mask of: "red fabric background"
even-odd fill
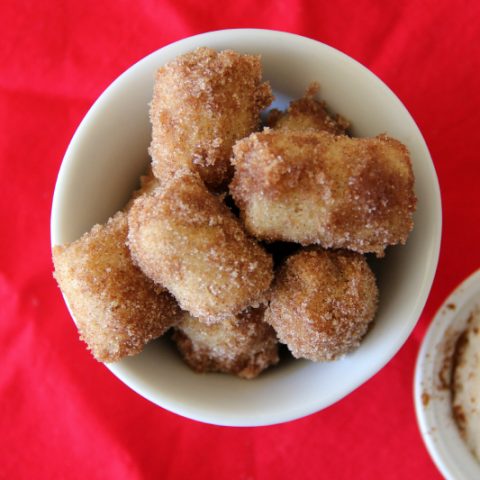
[[[0,289],[0,478],[95,478],[135,479],[146,478],[319,479],[369,479],[440,478],[419,436],[413,408],[412,387],[414,363],[421,339],[438,306],[456,285],[480,265],[478,123],[480,107],[480,4],[474,1],[454,2],[436,0],[391,2],[362,0],[338,2],[281,0],[274,2],[243,0],[218,5],[216,1],[138,1],[48,0],[39,2],[6,0],[0,4],[0,175],[1,182]],[[49,216],[56,175],[72,133],[95,99],[116,76],[143,56],[175,40],[201,32],[232,27],[253,27],[285,30],[318,39],[351,55],[375,72],[399,95],[418,123],[431,150],[440,181],[444,206],[444,231],[440,262],[432,293],[417,327],[401,351],[379,374],[338,404],[304,419],[272,427],[236,429],[211,426],[184,419],[149,403],[128,389],[101,365],[94,361],[80,342],[51,274]]]

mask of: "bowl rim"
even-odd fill
[[[126,377],[122,372],[121,364],[106,364],[107,368],[124,383],[145,398],[162,407],[188,418],[218,425],[241,426],[256,426],[274,424],[285,422],[306,416],[329,406],[343,398],[381,370],[396,354],[411,333],[422,312],[432,285],[438,263],[440,249],[442,225],[442,208],[439,182],[431,156],[422,134],[415,121],[397,95],[373,72],[356,60],[335,48],[324,43],[304,36],[277,30],[243,28],[241,29],[225,29],[202,33],[176,41],[152,52],[135,63],[116,78],[103,92],[92,105],[77,128],[68,146],[58,173],[52,203],[50,228],[51,232],[51,246],[55,245],[57,222],[57,215],[62,195],[61,189],[62,181],[73,153],[75,146],[81,137],[84,129],[101,109],[117,86],[130,76],[135,75],[135,71],[161,52],[165,53],[176,49],[181,46],[189,45],[193,48],[207,42],[216,36],[225,35],[247,38],[253,36],[273,41],[294,42],[298,46],[321,47],[337,55],[341,61],[356,64],[378,87],[395,100],[415,127],[417,138],[424,148],[430,176],[432,180],[431,193],[436,208],[434,222],[432,228],[435,234],[429,253],[429,257],[422,281],[421,290],[415,300],[415,305],[411,315],[411,325],[399,332],[396,342],[391,344],[389,356],[363,372],[356,382],[352,382],[339,397],[324,403],[317,403],[291,409],[278,415],[266,415],[262,418],[246,419],[242,417],[220,418],[211,412],[194,411],[190,408],[184,408],[165,399],[160,402],[157,397],[153,398],[143,387],[141,382]]]
[[[446,350],[447,340],[454,346],[458,337],[465,327],[467,318],[475,304],[480,305],[480,269],[477,269],[455,287],[445,300],[436,313],[421,344],[416,361],[414,377],[414,403],[418,426],[424,443],[432,459],[439,470],[446,479],[457,480],[472,480],[480,477],[480,465],[468,448],[461,436],[451,413],[451,404],[450,389],[439,389],[438,383],[439,365],[444,365],[446,360],[451,356],[451,349]],[[470,476],[466,469],[477,470],[474,476]]]

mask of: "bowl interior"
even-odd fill
[[[371,136],[385,132],[406,144],[411,154],[416,181],[417,209],[414,229],[406,246],[389,248],[385,258],[374,263],[381,295],[380,307],[375,324],[357,351],[338,362],[318,364],[302,361],[293,361],[270,370],[251,382],[220,374],[196,375],[184,365],[168,342],[162,339],[151,344],[142,354],[108,366],[112,372],[133,389],[156,404],[190,418],[221,425],[259,425],[276,423],[300,417],[327,407],[353,390],[373,375],[389,361],[405,341],[418,319],[429,292],[438,260],[441,226],[441,208],[437,177],[426,145],[414,121],[397,97],[374,75],[364,67],[337,50],[315,41],[287,33],[250,29],[213,32],[188,38],[163,48],[140,61],[118,78],[102,95],[87,114],[71,141],[59,173],[53,202],[51,223],[52,245],[75,240],[95,223],[102,222],[124,205],[148,162],[147,148],[150,140],[148,109],[156,69],[176,56],[200,46],[222,49],[230,48],[246,53],[261,54],[265,79],[269,80],[277,97],[275,106],[284,107],[289,99],[301,96],[311,81],[319,81],[321,85],[320,97],[326,101],[331,110],[350,119],[356,136]]]

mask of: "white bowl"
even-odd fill
[[[210,32],[185,39],[158,50],[135,64],[110,85],[86,115],[70,143],[59,173],[52,206],[51,229],[52,245],[75,240],[97,222],[102,222],[124,205],[148,161],[147,148],[150,138],[148,108],[156,69],[175,57],[200,46],[262,54],[265,79],[269,80],[277,97],[276,106],[284,107],[289,98],[301,96],[311,80],[321,82],[321,96],[333,111],[340,113],[353,122],[355,136],[372,136],[385,132],[406,144],[410,150],[416,181],[418,207],[415,217],[416,226],[406,246],[389,248],[385,259],[375,263],[381,297],[376,323],[358,350],[340,361],[329,363],[313,363],[306,361],[292,361],[266,372],[252,382],[221,374],[194,374],[181,360],[166,339],[154,342],[140,355],[106,366],[120,379],[134,390],[156,404],[186,417],[214,424],[244,426],[274,424],[298,418],[318,411],[341,399],[371,377],[391,359],[406,340],[417,321],[427,298],[437,265],[441,233],[441,203],[437,177],[426,145],[413,119],[400,101],[384,83],[359,63],[333,48],[313,40],[282,32],[246,29]]]
[[[465,330],[469,316],[476,306],[480,304],[480,271],[479,269],[460,285],[447,299],[437,313],[422,343],[416,364],[414,392],[417,418],[423,439],[432,458],[444,477],[450,480],[480,480],[480,463],[474,457],[461,437],[452,415],[450,389],[445,387],[449,384],[451,362],[455,345],[461,333]]]

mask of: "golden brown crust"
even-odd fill
[[[245,55],[229,50],[218,52],[208,48],[199,48],[173,60],[158,70],[150,112],[152,127],[152,141],[150,149],[155,175],[161,180],[170,176],[179,168],[186,167],[198,172],[208,187],[217,189],[226,184],[231,177],[232,171],[230,164],[231,149],[235,141],[246,136],[260,126],[260,111],[271,103],[273,97],[268,83],[261,83],[261,69],[260,56]]]
[[[267,120],[267,126],[276,129],[288,129],[300,131],[304,131],[310,129],[321,131],[326,131],[335,134],[345,134],[350,125],[348,121],[342,117],[338,115],[334,118],[330,116],[327,110],[326,104],[314,99],[320,88],[319,83],[313,82],[307,89],[304,96],[301,98],[290,102],[288,109],[284,112],[274,109],[270,111]]]
[[[53,248],[54,275],[71,309],[81,336],[97,360],[104,362],[114,362],[128,355],[139,353],[147,342],[160,336],[177,321],[180,312],[173,298],[163,289],[157,286],[150,280],[133,264],[126,243],[128,229],[126,214],[120,211],[104,225],[95,225],[92,230],[73,243]]]
[[[248,306],[263,302],[265,292],[269,287],[273,277],[272,258],[251,238],[246,235],[239,221],[218,197],[208,191],[197,174],[185,170],[179,172],[162,186],[149,195],[138,198],[129,212],[129,245],[134,258],[144,273],[158,283],[165,286],[175,297],[183,309],[206,322],[215,322],[235,315]]]
[[[399,142],[384,135],[373,138],[350,138],[346,136],[336,136],[326,132],[279,130],[267,129],[260,133],[255,133],[237,143],[234,148],[235,175],[229,189],[241,212],[242,218],[248,231],[257,238],[269,241],[288,241],[300,243],[304,245],[319,244],[326,248],[346,248],[362,253],[373,252],[382,257],[386,246],[405,242],[413,226],[413,213],[417,204],[413,189],[414,177],[407,149]]]
[[[226,321],[210,325],[204,323],[186,313],[180,322],[175,328],[173,338],[183,358],[192,369],[199,373],[210,372],[216,372],[231,373],[247,379],[253,378],[267,368],[278,363],[278,344],[274,330],[271,326],[263,322],[264,308],[248,309],[235,317]]]
[[[357,348],[376,312],[378,300],[378,290],[375,282],[375,278],[364,257],[358,253],[345,251],[326,251],[317,248],[304,250],[290,257],[278,273],[272,287],[270,303],[265,315],[265,321],[273,326],[280,341],[286,344],[295,357],[318,361],[327,361],[336,359]]]

